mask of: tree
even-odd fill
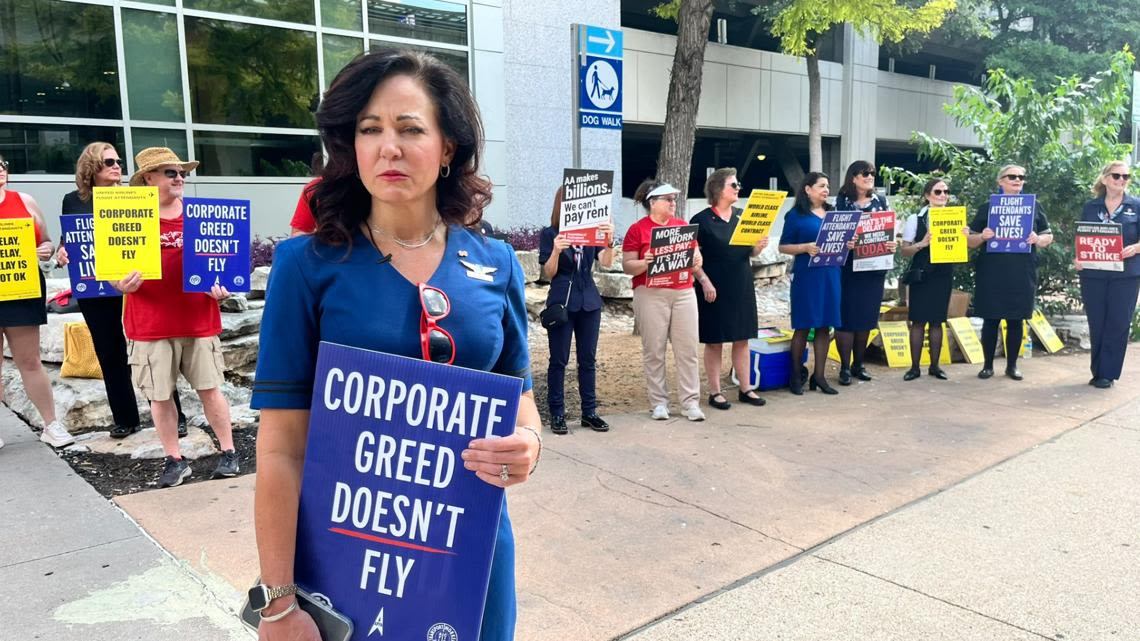
[[[899,4],[898,0],[778,0],[769,7],[758,7],[754,12],[773,16],[772,34],[781,39],[781,48],[786,54],[806,57],[809,83],[809,170],[817,171],[822,169],[822,154],[820,100],[821,91],[818,53],[815,48],[817,40],[835,26],[850,23],[859,34],[875,38],[879,42],[899,42],[911,32],[928,33],[941,25],[948,13],[956,7],[956,0],[927,0],[922,6],[912,7]]]
[[[678,203],[678,217],[683,213],[684,197],[687,193],[690,174],[703,71],[703,63],[713,9],[713,0],[672,0],[655,8],[653,12],[660,17],[675,19],[678,24],[677,43],[672,66],[662,139],[657,162],[657,178],[677,186],[682,193]]]

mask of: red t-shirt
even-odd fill
[[[138,290],[125,296],[123,323],[126,336],[131,340],[152,341],[170,338],[199,338],[219,335],[222,329],[219,304],[206,293],[183,293],[183,216],[171,220],[160,218],[160,243],[162,254],[162,280],[145,280]]]
[[[638,258],[644,258],[649,249],[652,235],[652,229],[658,227],[686,225],[685,221],[674,217],[669,219],[663,225],[655,223],[650,216],[644,216],[628,228],[623,243],[623,252],[637,252]],[[632,277],[632,287],[635,289],[646,284],[646,275],[644,271],[643,273]],[[694,285],[690,282],[674,284],[671,288],[678,289],[690,288]]]
[[[321,178],[319,177],[314,179],[305,185],[300,196],[292,219],[290,225],[292,228],[305,233],[314,233],[316,229],[316,224],[314,216],[309,205],[309,197],[312,190],[315,185],[320,182]]]
[[[0,203],[0,219],[11,219],[34,218],[28,209],[20,193],[11,190],[7,190],[3,199]],[[34,224],[35,240],[37,247],[43,243],[42,233],[38,225]]]

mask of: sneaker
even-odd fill
[[[220,459],[211,477],[212,479],[234,477],[240,472],[237,454],[234,450],[224,450]]]
[[[64,447],[73,444],[76,440],[59,421],[55,420],[45,427],[40,437],[40,441],[56,448]]]
[[[703,421],[707,418],[698,405],[694,404],[684,409],[683,413],[688,420],[696,422]]]
[[[185,459],[175,459],[172,457],[166,456],[164,470],[158,482],[159,488],[170,487],[174,487],[179,485],[193,473]]]
[[[654,420],[668,420],[670,417],[666,405],[657,405],[652,411],[651,418]]]

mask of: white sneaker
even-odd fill
[[[4,444],[4,442],[1,438],[0,440],[0,448],[3,448]]]
[[[652,411],[651,418],[654,420],[668,420],[670,417],[667,407],[664,405],[657,405]]]
[[[683,413],[688,420],[696,422],[703,421],[707,418],[698,405],[694,404],[684,409]]]
[[[64,447],[73,444],[75,440],[60,422],[56,420],[46,426],[41,435],[39,440],[56,448]]]

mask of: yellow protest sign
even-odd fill
[[[751,193],[737,225],[730,240],[730,245],[738,245],[745,246],[752,245],[768,235],[772,225],[776,218],[780,209],[788,195],[786,192],[754,189]]]
[[[966,224],[966,207],[929,208],[929,224],[931,236],[930,252],[931,262],[935,264],[948,263],[965,263],[968,259],[967,237],[961,233]],[[923,239],[916,239],[917,243]]]
[[[93,191],[95,276],[99,280],[119,280],[138,270],[144,280],[156,280],[162,278],[158,195],[156,187],[95,187]]]
[[[977,364],[984,362],[984,355],[979,338],[968,318],[960,317],[948,319],[948,323],[952,333],[968,363]]]
[[[835,340],[832,340],[829,346],[828,358],[836,363],[840,363],[839,355],[837,349],[837,344]],[[879,330],[876,328],[870,330],[868,337],[868,343],[872,342],[879,334]]]
[[[40,298],[41,293],[38,262],[36,253],[35,230],[35,221],[31,218],[0,219],[0,301]]]
[[[911,364],[910,352],[909,333],[906,321],[880,321],[878,329],[882,338],[883,347],[886,354],[889,367],[894,368],[905,367],[909,368]]]
[[[1049,353],[1055,353],[1063,349],[1064,345],[1063,341],[1059,338],[1043,314],[1040,310],[1034,310],[1033,314],[1029,322],[1030,327],[1046,348]]]
[[[1003,318],[1000,325],[1002,340],[1003,351],[1007,341],[1007,323]],[[1025,338],[1027,338],[1026,325],[1023,320],[1023,339],[1019,351],[1019,356],[1024,355],[1025,349]]]
[[[944,323],[943,328],[943,340],[941,344],[939,360],[940,365],[947,365],[951,363],[951,358],[949,344],[946,338],[946,327]],[[920,364],[929,366],[931,362],[929,339],[928,334],[924,334],[922,350],[920,357]]]

